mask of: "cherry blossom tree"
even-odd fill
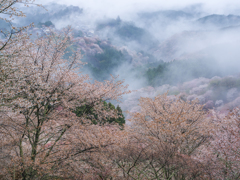
[[[39,38],[34,41],[27,38],[15,44],[10,46],[2,51],[7,60],[3,67],[2,80],[0,85],[2,90],[1,95],[1,113],[0,134],[3,140],[1,144],[2,154],[3,173],[8,173],[10,177],[17,176],[26,179],[31,179],[46,178],[51,176],[62,177],[72,177],[91,172],[91,167],[94,167],[91,160],[95,158],[96,154],[101,157],[100,152],[106,147],[117,143],[124,132],[113,126],[103,126],[93,125],[89,120],[89,114],[85,113],[79,118],[73,112],[74,108],[86,105],[91,106],[94,112],[97,116],[96,122],[100,122],[104,119],[111,118],[118,118],[117,112],[107,108],[104,105],[104,101],[112,100],[119,101],[122,95],[128,93],[127,86],[123,86],[123,81],[116,81],[114,77],[110,80],[102,82],[91,82],[87,75],[82,75],[79,69],[84,64],[80,61],[81,57],[78,51],[73,53],[67,60],[63,58],[67,48],[73,44],[70,29],[65,29],[59,34],[52,31],[44,37]],[[11,72],[5,72],[4,68],[5,68]],[[13,54],[17,52],[16,56]]]
[[[206,113],[203,109],[203,105],[199,105],[197,101],[187,102],[180,99],[174,100],[169,99],[166,94],[155,97],[154,99],[148,98],[140,98],[140,105],[142,111],[131,113],[131,131],[133,132],[131,135],[130,142],[118,156],[116,161],[118,165],[122,170],[125,178],[134,179],[208,179],[207,165],[198,158],[204,146],[209,143],[211,123],[206,117]]]
[[[211,158],[215,163],[213,164],[214,166],[213,176],[217,179],[239,179],[240,175],[240,170],[239,172],[240,166],[240,113],[239,108],[235,108],[235,109],[230,112],[230,113],[226,115],[224,114],[220,114],[216,112],[213,112],[213,118],[216,125],[214,132],[213,139],[211,143],[211,146],[209,146],[209,151],[212,152],[211,157],[209,154],[208,158]]]

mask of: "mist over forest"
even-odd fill
[[[0,171],[0,179],[19,179],[23,180],[46,179],[65,179],[102,180],[139,179],[188,180],[192,179],[201,180],[238,180],[240,176],[240,48],[240,3],[235,0],[221,0],[215,1],[199,0],[194,3],[190,0],[170,0],[163,3],[153,0],[133,0],[125,1],[103,0],[99,1],[95,0],[82,1],[66,0],[8,0],[0,2]]]
[[[147,89],[151,87],[154,95],[162,94],[168,91],[171,93],[171,88],[175,88],[174,96],[184,93],[186,97],[194,95],[198,98],[204,98],[194,93],[189,89],[182,89],[183,84],[204,78],[211,82],[214,79],[230,78],[237,79],[235,85],[230,87],[224,87],[221,93],[223,97],[214,98],[210,97],[202,99],[202,104],[206,103],[215,104],[217,100],[222,101],[226,104],[232,101],[226,100],[226,96],[232,88],[237,88],[235,93],[237,98],[240,92],[239,74],[240,56],[240,52],[238,48],[240,44],[240,37],[239,33],[240,25],[240,15],[236,9],[227,9],[224,14],[218,14],[208,10],[203,4],[190,4],[183,7],[173,8],[145,9],[133,10],[127,15],[103,14],[103,8],[97,12],[90,11],[92,9],[74,5],[68,5],[53,3],[46,3],[43,8],[33,6],[30,8],[22,7],[26,14],[27,18],[17,18],[14,22],[17,26],[26,25],[34,22],[35,26],[32,30],[33,34],[45,35],[46,28],[50,27],[59,30],[70,25],[73,29],[73,33],[76,43],[72,50],[79,49],[83,55],[82,61],[87,63],[81,71],[90,75],[91,78],[102,81],[110,78],[110,73],[114,76],[119,75],[119,79],[124,79],[126,84],[128,84],[131,90],[147,91],[144,96],[148,96]],[[200,94],[202,95],[211,89],[209,83],[203,83],[202,85],[210,87]],[[130,108],[137,106],[137,97],[134,102]],[[129,95],[129,97],[123,97],[127,101],[135,95]],[[167,86],[170,87],[162,91],[157,90]],[[124,110],[129,109],[123,103]],[[2,28],[7,28],[7,25],[2,24]],[[71,55],[71,48],[69,49]]]

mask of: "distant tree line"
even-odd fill
[[[43,23],[41,22],[40,21],[37,25],[38,28],[42,28],[43,26],[48,27],[53,26],[51,27],[55,27],[55,26],[51,21],[47,21]]]
[[[176,84],[191,80],[197,78],[201,77],[210,78],[214,76],[221,76],[223,75],[215,60],[211,59],[196,59],[192,60],[174,60],[170,62],[166,62],[160,61],[160,64],[155,68],[150,68],[146,71],[144,75],[147,79],[149,85],[155,86],[159,86],[165,84],[176,85]]]

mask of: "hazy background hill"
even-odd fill
[[[234,15],[227,15],[211,14],[213,15],[209,15],[201,18],[197,20],[197,24],[198,23],[202,25],[209,26],[214,26],[220,28],[231,26],[235,26],[240,24],[240,16]]]
[[[70,25],[73,27],[73,32],[76,42],[75,46],[69,49],[70,53],[66,57],[71,54],[71,50],[78,50],[82,52],[83,56],[83,61],[88,63],[83,70],[84,73],[88,73],[94,79],[102,81],[109,78],[110,74],[115,75],[119,75],[119,79],[125,79],[125,82],[130,85],[130,89],[138,89],[145,88],[149,86],[156,89],[166,85],[175,87],[179,87],[186,82],[201,78],[205,78],[210,79],[216,76],[223,78],[226,76],[231,76],[238,77],[240,64],[240,51],[238,50],[240,46],[240,36],[239,32],[240,24],[240,17],[237,11],[228,11],[224,14],[219,14],[207,11],[202,4],[189,5],[184,7],[168,9],[133,9],[128,15],[114,13],[106,15],[101,15],[103,8],[98,11],[92,11],[88,8],[77,6],[52,3],[44,6],[47,10],[34,6],[27,10],[27,18],[16,19],[14,23],[20,25],[28,25],[31,21],[35,23],[36,27],[32,29],[33,34],[38,34],[43,35],[48,32],[47,27],[55,28],[57,30]],[[7,27],[7,24],[1,24],[1,28]],[[229,103],[230,101],[223,100],[224,103]],[[222,100],[212,98],[213,101]],[[226,87],[221,89],[225,91]],[[182,90],[178,92],[186,92]]]

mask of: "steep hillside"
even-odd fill
[[[179,97],[185,101],[190,101],[198,99],[199,103],[205,105],[205,110],[211,109],[215,109],[221,112],[227,112],[235,107],[240,107],[240,76],[229,76],[221,78],[221,77],[216,76],[212,78],[199,78],[189,81],[173,86],[167,84],[160,86],[154,87],[150,86],[139,89],[135,92],[130,95],[121,105],[123,110],[127,110],[133,112],[139,111],[138,100],[141,97],[148,97],[153,98],[160,94],[168,93],[169,98],[173,99],[173,100]]]
[[[229,26],[234,26],[235,24],[235,26],[240,24],[240,16],[233,15],[229,15],[225,16],[227,15],[211,14],[213,15],[209,15],[201,18],[196,21],[198,23],[202,25],[213,26],[217,26],[215,27],[221,28]]]

